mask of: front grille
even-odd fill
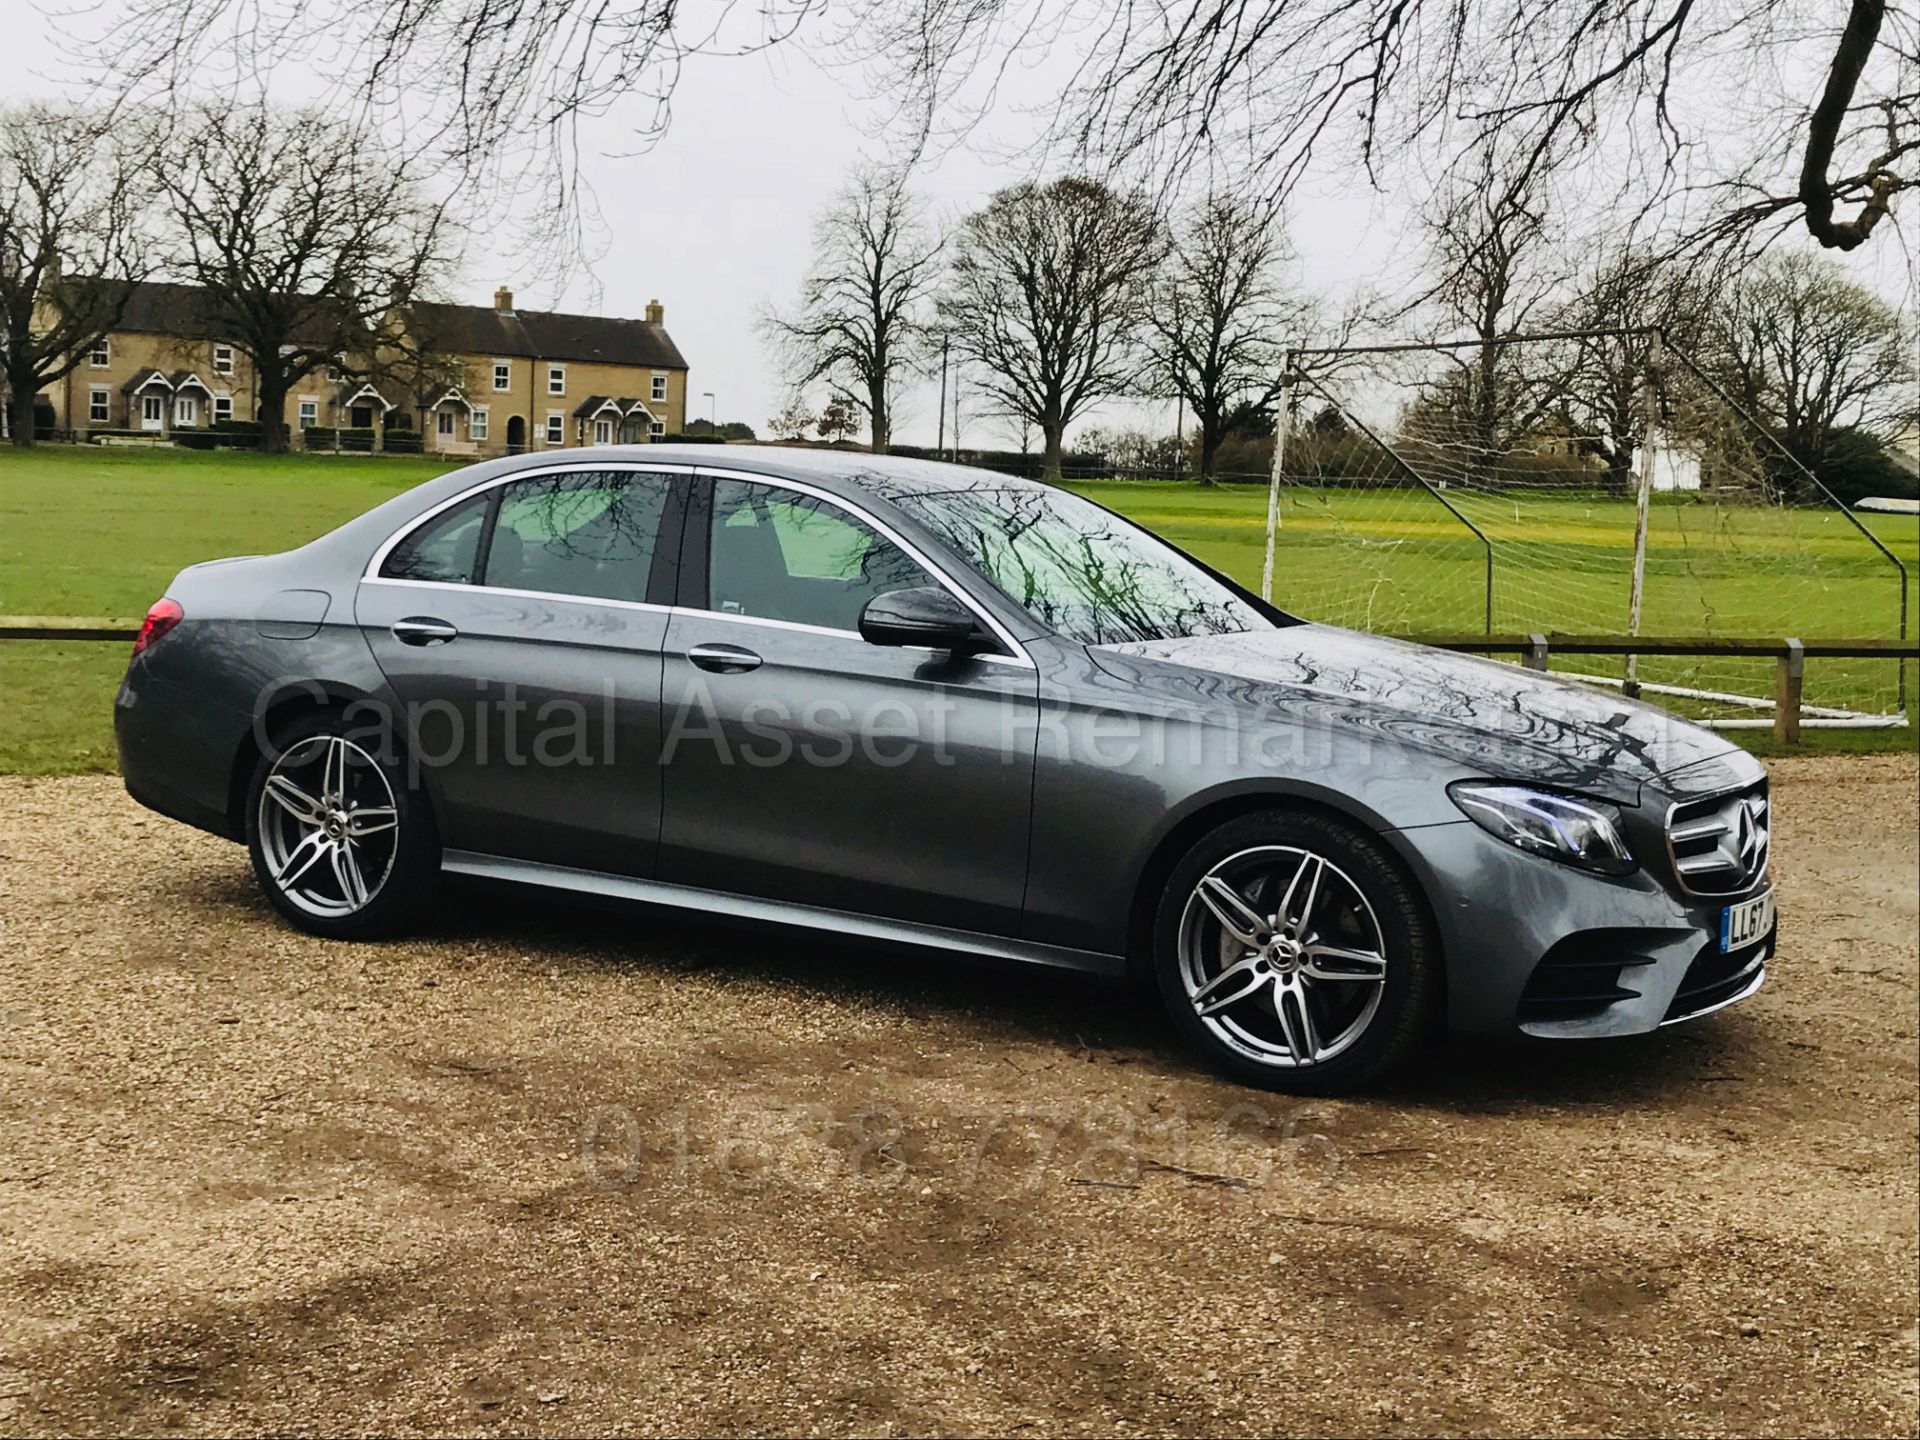
[[[1740,994],[1753,980],[1771,949],[1774,936],[1770,933],[1753,944],[1726,954],[1721,954],[1716,941],[1709,940],[1691,963],[1663,1019],[1663,1023],[1710,1010]]]
[[[1742,791],[1674,805],[1668,816],[1668,847],[1677,878],[1683,887],[1696,894],[1714,895],[1734,894],[1748,889],[1765,873],[1770,847],[1770,811],[1765,780]]]

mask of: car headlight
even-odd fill
[[[1467,817],[1496,837],[1523,850],[1603,874],[1623,875],[1637,867],[1621,835],[1619,811],[1608,805],[1524,787],[1493,782],[1462,782],[1449,787],[1450,796]]]

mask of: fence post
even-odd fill
[[[1803,642],[1796,638],[1788,638],[1777,661],[1776,680],[1774,738],[1782,744],[1798,744],[1801,737],[1801,710],[1805,659]]]
[[[1544,634],[1536,633],[1528,635],[1529,645],[1525,663],[1528,668],[1542,672],[1549,671],[1549,644]]]
[[[1649,339],[1642,412],[1642,429],[1639,454],[1640,472],[1636,489],[1636,511],[1627,632],[1630,636],[1639,636],[1642,616],[1648,536],[1650,499],[1654,480],[1654,433],[1659,420],[1658,370],[1662,360],[1661,336],[1657,330]],[[1623,693],[1630,698],[1639,696],[1637,655],[1629,653],[1625,662]]]

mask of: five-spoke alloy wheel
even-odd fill
[[[250,792],[248,838],[258,879],[277,908],[304,929],[335,937],[367,938],[396,930],[438,865],[429,812],[370,747],[339,732],[324,714],[300,722],[279,738],[257,769]]]
[[[1430,923],[1416,890],[1396,861],[1372,836],[1317,811],[1263,813],[1231,821],[1201,841],[1174,869],[1161,902],[1154,957],[1162,995],[1177,1025],[1214,1060],[1239,1077],[1274,1088],[1322,1092],[1364,1083],[1399,1061],[1417,1038],[1429,1005],[1434,948]]]

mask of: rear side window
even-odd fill
[[[391,549],[379,572],[385,578],[465,584],[473,581],[490,497],[482,495],[470,498],[419,526]]]
[[[485,563],[485,585],[556,594],[634,602],[644,601],[671,482],[666,476],[628,471],[578,471],[531,477],[505,486]]]

